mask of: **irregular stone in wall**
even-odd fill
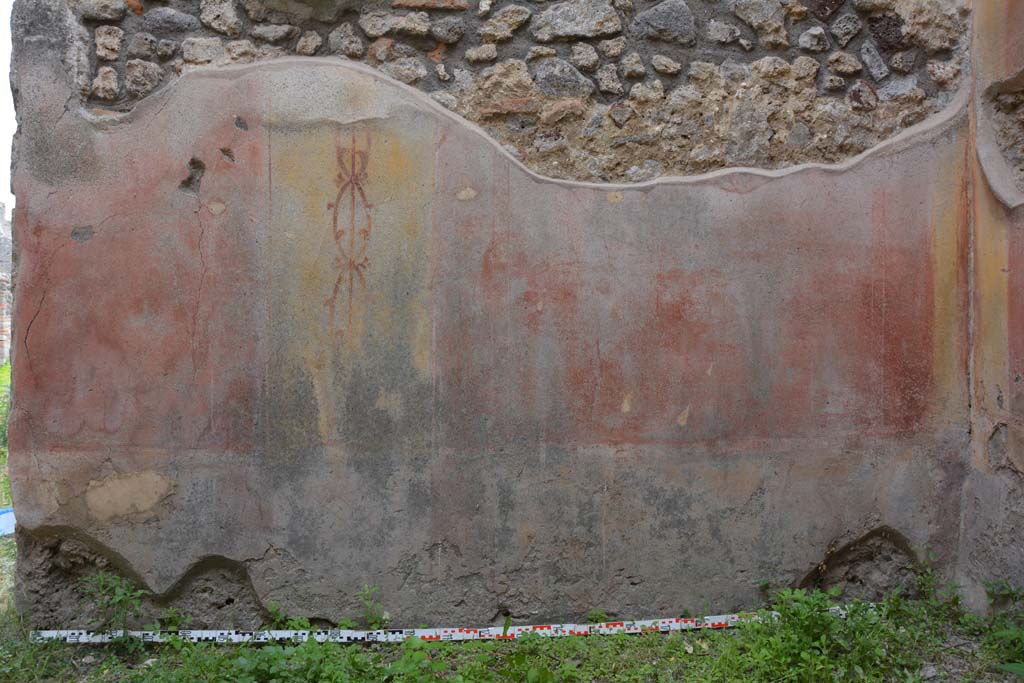
[[[853,55],[847,52],[839,51],[829,56],[828,61],[828,66],[831,71],[839,75],[846,76],[858,73],[863,68],[863,64]]]
[[[414,83],[426,77],[428,73],[426,68],[418,58],[414,57],[403,57],[387,63],[382,66],[381,70],[386,74],[398,81],[409,84]]]
[[[127,8],[124,0],[83,0],[78,8],[80,15],[83,19],[94,21],[119,21],[124,18]]]
[[[858,80],[850,89],[847,95],[847,99],[854,111],[872,111],[878,107],[879,99],[876,90],[870,84],[863,80]]]
[[[468,49],[465,53],[466,60],[471,63],[481,63],[494,61],[497,57],[497,47],[492,43],[488,43],[477,47]]]
[[[519,5],[509,5],[502,8],[483,24],[480,30],[480,36],[484,41],[495,42],[507,41],[512,39],[514,32],[530,20],[532,12],[529,8]]]
[[[566,0],[550,6],[532,21],[531,33],[535,39],[541,42],[548,42],[553,40],[575,38],[593,38],[617,34],[622,30],[622,23],[618,13],[607,0]]]
[[[919,62],[919,52],[916,50],[908,50],[894,54],[891,58],[889,63],[893,70],[901,73],[908,74],[916,70]]]
[[[204,64],[214,62],[224,55],[224,47],[222,41],[217,38],[202,38],[192,37],[184,40],[182,44],[182,54],[185,62],[192,64]]]
[[[299,33],[298,27],[285,24],[261,24],[253,27],[251,33],[252,37],[259,41],[274,44],[281,43],[296,37]]]
[[[224,46],[224,52],[228,61],[232,63],[249,63],[255,60],[258,54],[255,46],[250,40],[238,40],[236,41],[228,41]]]
[[[781,48],[788,47],[789,43],[784,23],[785,13],[777,0],[735,0],[733,10],[737,17],[752,28],[758,35],[760,43],[767,48]]]
[[[617,69],[614,64],[606,64],[598,69],[596,75],[596,79],[599,90],[604,93],[615,95],[620,95],[625,91],[619,78]]]
[[[960,67],[956,63],[947,61],[933,61],[927,62],[926,69],[933,82],[941,88],[950,88],[956,83],[960,73]]]
[[[242,0],[243,9],[252,21],[269,21],[273,23],[302,23],[312,20],[323,22],[336,22],[346,10],[358,10],[366,4],[364,0]]]
[[[462,19],[457,17],[446,17],[433,21],[431,24],[430,30],[432,37],[444,44],[455,44],[462,38],[465,32],[465,25]]]
[[[177,42],[171,40],[161,39],[157,45],[157,55],[159,59],[164,60],[171,59],[178,52],[179,46]]]
[[[342,23],[333,30],[328,36],[328,48],[331,53],[336,54],[340,54],[352,58],[361,57],[365,51],[365,47],[362,40],[357,34],[353,26],[348,23]]]
[[[888,51],[903,50],[908,47],[903,30],[903,19],[898,15],[891,12],[869,16],[868,19],[869,30],[881,49]]]
[[[469,9],[470,3],[466,0],[392,0],[391,6],[397,8],[423,10],[450,10],[461,11]]]
[[[131,59],[126,63],[125,76],[125,86],[129,95],[137,97],[143,97],[149,94],[158,87],[163,77],[163,71],[159,64],[138,59]]]
[[[896,12],[903,21],[903,34],[916,45],[932,53],[950,49],[956,45],[964,30],[963,22],[960,16],[961,5],[955,0],[896,0]]]
[[[632,52],[621,59],[619,67],[620,74],[623,78],[634,79],[643,78],[646,74],[646,68],[642,58],[638,52]]]
[[[112,101],[118,99],[120,95],[120,81],[118,73],[113,67],[107,66],[103,66],[98,69],[98,73],[92,84],[92,95],[98,99],[108,101]]]
[[[709,40],[723,44],[735,43],[742,35],[740,28],[730,23],[721,21],[713,18],[708,24],[706,36]]]
[[[877,82],[884,80],[890,73],[890,70],[875,45],[872,42],[868,41],[862,44],[860,55],[862,62],[867,68],[873,79]]]
[[[678,43],[684,45],[691,45],[695,42],[696,36],[694,17],[685,0],[664,0],[658,4],[638,14],[632,25],[632,32],[642,38]]]
[[[651,60],[652,66],[657,73],[665,75],[674,76],[681,72],[682,68],[682,64],[664,55],[654,54]]]
[[[133,34],[126,49],[127,55],[130,58],[154,59],[158,57],[158,40],[151,34],[143,32]]]
[[[202,27],[200,21],[194,16],[169,7],[155,7],[147,11],[143,17],[143,25],[147,31],[154,33],[181,33],[197,31]]]
[[[578,43],[573,46],[570,57],[571,63],[582,71],[590,72],[596,69],[600,63],[600,57],[594,47],[587,43]]]
[[[656,102],[664,98],[665,95],[663,83],[659,80],[653,80],[639,83],[637,83],[631,86],[628,99],[632,102],[647,104]]]
[[[799,36],[798,43],[799,47],[810,52],[822,52],[828,49],[829,44],[825,30],[821,27],[815,26],[805,31]]]
[[[415,36],[427,36],[430,32],[430,16],[424,12],[415,12],[403,15],[389,14],[377,11],[373,11],[362,15],[359,19],[359,26],[368,37],[375,38],[391,33]]]
[[[826,20],[843,5],[844,0],[807,0],[807,3],[813,15],[822,21]]]
[[[317,32],[312,30],[304,33],[296,45],[296,53],[301,55],[308,56],[315,55],[324,41]]]
[[[830,27],[830,31],[835,38],[840,47],[844,47],[859,33],[863,26],[863,22],[855,14],[843,14],[834,21]]]
[[[242,21],[236,8],[234,0],[201,0],[200,21],[213,30],[231,37],[239,36],[243,27]]]
[[[616,38],[599,41],[596,48],[605,56],[609,58],[616,58],[622,55],[626,49],[627,43],[625,38],[620,36]]]
[[[124,36],[124,31],[120,28],[115,26],[105,25],[97,28],[95,32],[96,54],[98,59],[108,61],[115,60],[119,57]]]
[[[894,9],[896,0],[852,0],[853,8],[861,12],[869,13],[882,12]]]
[[[557,58],[548,58],[537,63],[533,70],[533,77],[537,87],[542,93],[557,97],[587,97],[594,91],[594,83],[580,72],[567,61]]]

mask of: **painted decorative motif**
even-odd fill
[[[362,140],[353,132],[348,141],[340,131],[335,140],[338,173],[336,179],[338,189],[333,202],[327,204],[332,213],[331,225],[332,235],[337,251],[335,262],[338,272],[331,296],[324,301],[330,312],[330,327],[333,334],[340,338],[352,326],[353,300],[357,287],[366,288],[365,271],[369,266],[368,250],[373,224],[373,207],[367,199],[365,185],[367,181],[372,136],[367,131]],[[339,299],[346,308],[344,322],[338,323]]]

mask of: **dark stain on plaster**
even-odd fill
[[[240,116],[236,116],[234,121],[234,125],[239,129],[247,132],[249,128],[248,124],[244,118]]]
[[[235,158],[232,148],[224,147],[219,150],[223,159],[231,163],[235,163]]]
[[[80,226],[73,229],[71,233],[71,238],[79,243],[83,243],[91,239],[95,235],[94,228],[88,225],[86,226]]]
[[[188,176],[179,183],[179,189],[190,194],[198,194],[200,189],[201,182],[206,169],[205,163],[194,156],[187,164]]]

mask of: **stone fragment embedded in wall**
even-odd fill
[[[224,53],[224,48],[223,41],[218,38],[186,38],[182,44],[182,54],[185,62],[191,64],[207,64],[215,61],[222,57]]]
[[[328,49],[331,53],[353,58],[361,57],[365,53],[365,49],[362,39],[357,35],[353,26],[348,23],[342,23],[329,33],[328,38]]]
[[[124,37],[124,32],[120,27],[104,25],[97,28],[95,32],[96,54],[98,59],[108,61],[116,60],[120,56],[121,48]]]
[[[622,58],[620,62],[620,73],[623,78],[632,79],[643,78],[647,72],[642,57],[636,52],[631,52]]]
[[[789,43],[784,23],[785,14],[778,0],[734,0],[734,12],[738,18],[751,27],[758,35],[760,44],[769,49],[782,48],[788,47]]]
[[[875,45],[870,42],[865,42],[862,46],[860,54],[862,61],[873,78],[876,82],[881,82],[890,74],[890,70]]]
[[[531,18],[532,12],[529,8],[519,5],[509,5],[502,8],[483,24],[480,30],[480,36],[482,40],[490,42],[500,42],[512,39],[515,31],[524,25]]]
[[[965,29],[961,13],[963,6],[954,0],[896,0],[895,5],[896,12],[903,21],[903,33],[906,38],[929,52],[933,53],[951,49],[956,46]]]
[[[302,36],[296,45],[296,53],[300,55],[311,56],[316,54],[323,42],[321,36],[315,31],[307,31]]]
[[[258,41],[273,44],[283,43],[296,37],[299,33],[298,27],[285,24],[261,24],[253,27],[251,33],[252,37]]]
[[[904,22],[900,16],[891,12],[868,16],[868,23],[870,32],[880,48],[887,51],[896,51],[905,49],[908,45],[903,32]]]
[[[853,55],[847,52],[840,51],[832,54],[828,60],[828,67],[834,73],[843,76],[848,76],[858,73],[863,67],[862,63]]]
[[[198,31],[201,27],[201,21],[194,16],[169,7],[155,7],[146,11],[143,17],[143,26],[146,30],[155,34],[161,34],[170,33],[174,34]]]
[[[234,0],[201,0],[200,11],[200,21],[213,30],[231,37],[240,36],[243,25]]]
[[[813,15],[818,19],[822,21],[828,20],[834,12],[836,12],[843,4],[844,0],[807,0],[807,3]]]
[[[822,52],[828,49],[829,44],[825,30],[821,27],[815,26],[802,33],[799,37],[798,44],[801,49],[811,52]]]
[[[664,75],[673,76],[679,74],[682,70],[682,64],[666,56],[657,54],[652,56],[651,63],[654,70],[658,73]]]
[[[428,73],[426,68],[418,58],[414,57],[405,57],[389,62],[381,67],[382,71],[394,79],[404,83],[411,84],[421,80],[426,77]]]
[[[79,12],[81,17],[86,20],[97,21],[119,21],[124,18],[127,10],[124,0],[83,0],[79,5]]]
[[[726,44],[733,43],[740,39],[742,32],[736,25],[715,19],[709,22],[707,29],[707,38],[712,41],[717,43]]]
[[[863,26],[862,20],[854,14],[847,13],[840,16],[831,24],[830,31],[833,36],[840,47],[845,47],[861,30]]]
[[[465,59],[471,63],[482,63],[494,61],[497,57],[497,49],[495,45],[489,43],[477,47],[468,49],[465,53]]]
[[[559,39],[580,38],[594,38],[619,33],[622,29],[622,22],[619,14],[612,6],[608,0],[564,0],[550,6],[535,17],[531,24],[531,34],[537,41],[546,42]]]
[[[587,43],[576,43],[573,46],[570,58],[571,63],[582,71],[589,72],[593,71],[600,65],[600,57],[596,49],[591,45]]]
[[[678,43],[682,45],[692,45],[696,39],[696,33],[694,17],[685,0],[662,0],[660,3],[642,12],[638,13],[632,25],[632,31],[638,36],[653,40]]]
[[[118,72],[113,67],[107,66],[103,66],[99,68],[97,75],[92,84],[92,95],[99,100],[112,101],[117,100],[120,95],[120,85]]]
[[[158,57],[158,41],[153,35],[145,32],[141,32],[133,35],[127,47],[127,56],[131,58],[154,59]]]
[[[158,87],[163,77],[163,71],[159,64],[139,59],[131,59],[126,63],[125,76],[125,84],[127,93],[131,96],[140,97],[146,96]]]
[[[559,97],[587,97],[594,89],[594,84],[571,64],[559,58],[547,58],[539,61],[533,71],[533,78],[539,91],[544,94]]]
[[[465,23],[461,18],[455,17],[445,17],[431,22],[431,36],[440,42],[446,44],[454,44],[459,42],[465,34]]]

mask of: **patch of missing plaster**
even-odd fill
[[[85,496],[86,504],[90,515],[102,523],[112,519],[149,512],[158,504],[173,493],[174,487],[173,481],[155,472],[151,471],[117,476],[101,480],[90,481]]]
[[[190,194],[198,194],[200,189],[201,181],[206,169],[205,163],[199,159],[194,157],[187,163],[188,175],[179,185],[179,189]]]
[[[100,618],[93,603],[82,591],[82,579],[100,571],[118,574],[145,589],[142,579],[133,572],[124,559],[94,539],[76,530],[51,527],[30,532],[20,527],[16,533],[18,547],[16,596],[20,609],[27,614],[32,628],[95,628]],[[129,626],[137,629],[154,622],[170,607],[190,616],[192,628],[231,628],[251,630],[266,622],[267,613],[252,584],[245,564],[219,556],[208,556],[197,562],[166,592],[158,594],[147,591],[143,597],[140,612],[130,618]]]
[[[1024,476],[1024,465],[1015,459],[1016,449],[1010,447],[1010,434],[1007,424],[1000,422],[994,426],[989,436],[986,448],[990,467],[995,471],[1006,471],[1019,477]]]
[[[1014,87],[1010,85],[997,86],[988,94],[986,104],[996,137],[996,141],[1010,169],[1017,188],[1024,192],[1024,87],[1018,84]],[[1017,78],[1010,82],[1015,83]]]
[[[890,527],[881,525],[842,547],[830,546],[820,563],[800,582],[799,587],[828,589],[839,586],[844,600],[860,599],[866,601],[879,601],[897,589],[902,589],[905,593],[912,592],[919,563],[908,539]]]

